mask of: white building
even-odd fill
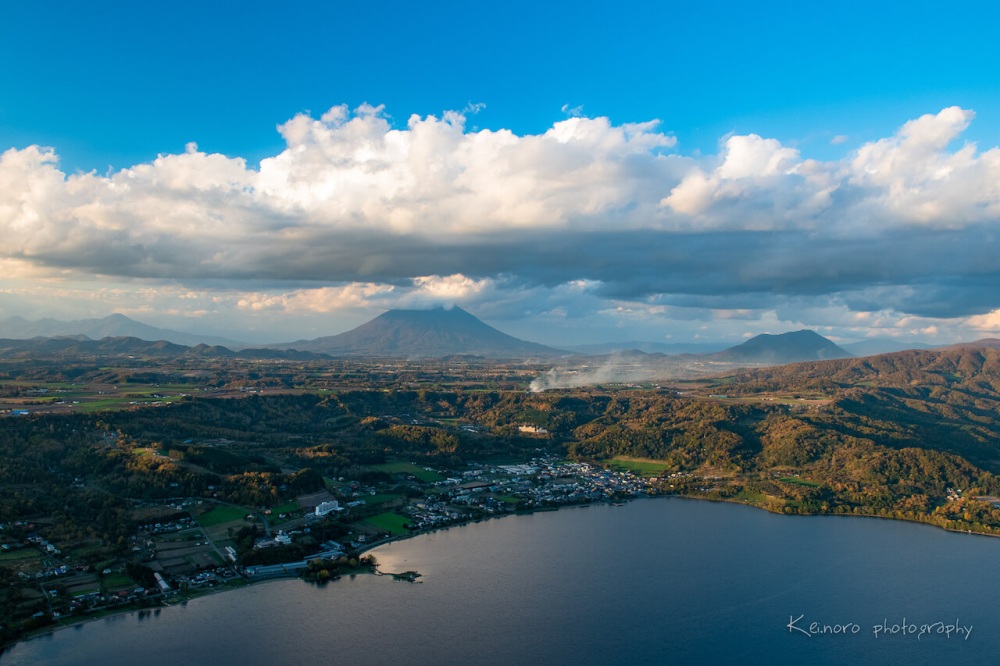
[[[322,517],[334,511],[342,511],[343,509],[339,506],[339,502],[335,500],[323,502],[315,507],[315,516]]]

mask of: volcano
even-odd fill
[[[279,345],[268,345],[274,348],[294,349],[340,356],[395,357],[441,357],[455,355],[471,355],[495,358],[529,358],[559,356],[566,352],[510,336],[486,324],[474,316],[458,307],[440,308],[423,310],[391,310],[356,328],[337,335]]]

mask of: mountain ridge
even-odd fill
[[[739,345],[710,356],[715,360],[740,363],[760,363],[781,365],[806,361],[827,360],[854,357],[852,355],[828,339],[811,330],[806,329],[776,335],[764,334],[756,336]]]
[[[288,343],[270,344],[265,346],[276,349],[294,349],[338,356],[437,357],[456,355],[473,355],[493,358],[544,357],[564,355],[563,351],[513,337],[486,324],[461,308],[456,306],[451,308],[436,308],[424,310],[390,310],[355,328],[340,334]]]
[[[0,321],[0,338],[24,340],[38,337],[53,338],[81,335],[93,340],[100,340],[105,338],[130,337],[153,342],[162,340],[176,344],[193,347],[199,344],[217,345],[229,348],[243,348],[251,346],[245,343],[219,336],[194,334],[156,327],[137,321],[119,313],[114,313],[105,317],[88,319],[65,321],[47,318],[32,321],[19,316],[14,316]]]
[[[200,344],[193,346],[179,345],[165,340],[151,341],[129,336],[106,337],[96,341],[82,335],[50,337],[37,336],[29,339],[0,339],[0,358],[29,357],[40,353],[66,356],[79,355],[112,356],[129,355],[155,357],[199,356],[253,359],[315,360],[327,357],[325,355],[292,349],[280,350],[265,348],[244,348],[234,351],[223,346]]]

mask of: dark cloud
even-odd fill
[[[906,123],[895,136],[868,144],[837,162],[803,160],[797,151],[756,135],[730,136],[717,156],[699,159],[666,154],[675,144],[652,123],[615,126],[607,119],[571,118],[541,135],[519,137],[507,132],[466,132],[460,114],[411,119],[407,130],[391,130],[380,109],[368,106],[353,113],[338,107],[318,119],[299,115],[281,127],[289,148],[252,170],[242,160],[201,153],[195,148],[107,176],[61,174],[53,152],[33,147],[0,156],[0,229],[6,236],[0,255],[43,269],[122,278],[273,292],[354,283],[393,285],[405,292],[425,276],[456,276],[489,283],[496,313],[553,312],[574,318],[620,301],[706,309],[770,309],[813,301],[866,312],[887,310],[924,317],[962,317],[1000,310],[1000,202],[996,151],[946,150],[972,120],[972,113],[955,107]],[[269,296],[270,308],[286,302]]]

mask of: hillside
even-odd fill
[[[341,334],[309,340],[267,346],[278,349],[295,349],[339,356],[402,357],[441,357],[453,355],[473,355],[496,358],[541,357],[562,355],[561,351],[538,344],[521,340],[501,332],[458,307],[423,310],[391,310],[356,328]]]
[[[847,358],[851,355],[828,339],[810,330],[802,330],[776,335],[764,334],[756,336],[744,343],[713,355],[716,360],[737,363],[786,364],[812,360]]]
[[[1000,350],[973,346],[938,350],[907,351],[864,358],[807,363],[742,371],[733,376],[726,393],[746,397],[763,394],[821,394],[831,398],[822,426],[841,434],[874,439],[880,443],[895,447],[917,447],[954,453],[985,469],[1000,473]]]

